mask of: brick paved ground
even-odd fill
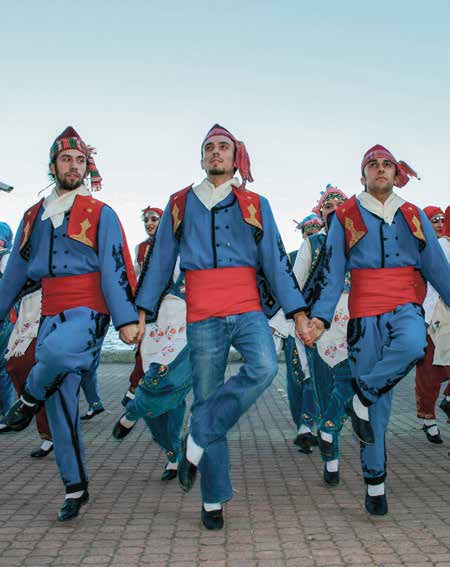
[[[158,566],[286,566],[401,565],[450,567],[450,460],[449,455],[450,426],[440,419],[445,445],[434,446],[425,441],[414,412],[412,379],[405,379],[397,389],[394,416],[388,436],[389,477],[388,482],[390,514],[381,518],[369,518],[363,508],[363,487],[360,477],[358,447],[347,426],[342,437],[341,485],[332,489],[322,482],[322,466],[317,453],[309,456],[298,453],[292,442],[294,433],[284,392],[284,369],[283,365],[274,385],[230,434],[233,479],[236,496],[226,507],[226,528],[221,532],[208,532],[201,528],[199,520],[200,503],[197,485],[189,495],[184,495],[174,481],[164,485],[159,479],[165,461],[162,453],[150,439],[142,424],[123,442],[114,441],[110,433],[119,409],[129,365],[101,364],[100,375],[103,396],[109,411],[83,426],[88,458],[91,499],[76,520],[62,525],[55,520],[64,492],[52,457],[35,462],[27,454],[38,445],[34,427],[18,434],[3,435],[0,439],[0,567],[51,565],[65,567],[94,565],[115,567]]]

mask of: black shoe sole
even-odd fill
[[[344,407],[347,414],[350,418],[352,425],[353,432],[357,439],[362,443],[370,446],[374,445],[374,437],[372,431],[372,439],[370,440],[363,438],[358,432],[359,426],[359,422],[365,420],[360,420],[356,414],[353,409],[352,399],[351,399],[345,403]],[[370,422],[368,422],[369,426],[370,428]]]

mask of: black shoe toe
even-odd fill
[[[340,478],[339,471],[335,471],[331,472],[327,470],[326,466],[325,465],[323,475],[324,482],[331,486],[335,486],[339,484],[340,480]]]
[[[127,428],[123,426],[120,422],[120,419],[124,416],[121,416],[114,426],[113,429],[112,434],[114,438],[119,440],[124,438],[125,437],[134,429],[134,424],[131,428]]]
[[[37,450],[31,452],[30,455],[31,457],[36,458],[43,458],[45,457],[54,450],[53,444],[48,450],[43,450],[45,449],[40,448]]]
[[[82,420],[89,420],[98,415],[104,412],[105,410],[102,406],[101,408],[93,409],[95,410],[91,413],[87,413],[79,418]]]
[[[177,470],[175,469],[169,469],[165,468],[161,476],[161,481],[169,481],[174,479],[177,478],[178,474]]]
[[[359,418],[353,408],[352,398],[345,403],[345,410],[351,419],[353,430],[357,438],[363,443],[369,445],[374,445],[374,436],[372,428],[369,421]]]
[[[205,528],[209,530],[220,530],[224,527],[223,510],[221,509],[208,512],[202,507],[201,516],[201,520]]]
[[[438,433],[435,435],[431,435],[427,430],[434,426],[432,425],[428,426],[424,424],[422,428],[422,429],[425,433],[426,437],[428,441],[434,444],[442,444],[443,442],[442,438],[441,437],[439,429],[438,428]]]
[[[299,451],[308,454],[312,453],[311,447],[319,445],[318,444],[317,436],[316,436],[309,432],[301,434],[298,434],[293,443],[299,447]]]
[[[11,430],[16,431],[21,431],[27,427],[31,422],[34,416],[40,408],[41,403],[35,403],[31,406],[26,404],[20,399],[15,402],[15,403],[9,410],[3,419],[3,423],[10,427]]]
[[[181,449],[182,457],[179,463],[178,468],[178,478],[180,485],[184,492],[189,492],[195,483],[197,471],[197,467],[188,460],[186,455],[187,447],[187,442],[188,434],[182,439]]]
[[[58,515],[58,521],[66,521],[71,519],[77,516],[82,505],[86,503],[89,499],[89,495],[86,490],[80,498],[70,498],[66,499]]]
[[[383,515],[387,514],[388,510],[387,500],[385,494],[377,496],[370,496],[366,493],[365,500],[365,506],[368,513],[372,515]]]

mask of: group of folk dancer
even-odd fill
[[[91,194],[102,186],[92,150],[70,126],[55,139],[50,150],[49,173],[55,185],[50,194],[25,212],[12,247],[12,232],[4,222],[0,226],[0,395],[1,409],[0,434],[23,430],[35,418],[44,444],[31,456],[44,458],[52,449],[67,493],[58,517],[62,521],[74,518],[88,498],[88,480],[80,423],[78,392],[82,386],[90,407],[82,419],[91,419],[103,410],[97,387],[97,370],[103,341],[111,319],[123,342],[136,345],[135,364],[122,402],[124,409],[113,429],[115,439],[124,439],[141,417],[168,458],[161,480],[178,479],[183,491],[190,491],[199,472],[202,498],[201,521],[208,530],[223,528],[223,505],[233,497],[227,433],[268,387],[277,373],[277,354],[285,350],[288,403],[297,432],[294,442],[306,454],[317,444],[324,463],[323,480],[330,485],[339,484],[339,435],[347,416],[361,445],[361,466],[366,487],[364,504],[369,514],[387,514],[385,433],[389,422],[394,387],[415,365],[417,410],[429,442],[443,442],[436,424],[435,408],[442,382],[450,380],[450,208],[428,207],[423,211],[394,192],[417,174],[380,144],[369,149],[362,158],[360,173],[362,192],[350,198],[340,189],[328,184],[310,215],[297,225],[305,238],[298,252],[287,255],[267,199],[245,188],[253,180],[246,146],[218,123],[210,129],[201,145],[201,165],[206,178],[171,195],[165,210],[149,206],[142,212],[148,238],[138,246],[134,266],[122,226],[114,210]],[[244,360],[237,373],[224,380],[231,345]],[[182,436],[187,394],[194,390],[187,433]],[[450,389],[448,385],[440,406],[450,420]],[[19,395],[15,403],[11,382]]]

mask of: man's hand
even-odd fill
[[[139,327],[137,339],[136,343],[140,343],[145,333],[146,326],[145,317],[146,319],[146,314],[145,310],[140,309],[138,310],[139,316]]]
[[[310,321],[311,329],[311,333],[313,338],[313,342],[317,342],[315,341],[321,336],[324,331],[324,324],[322,320],[316,318],[312,318]]]
[[[312,346],[313,342],[311,331],[311,327],[310,322],[305,312],[299,312],[294,314],[296,334],[300,339],[306,346]]]
[[[139,331],[139,327],[137,323],[133,323],[120,328],[119,333],[119,337],[124,343],[129,345],[133,344],[137,342],[138,333]]]

